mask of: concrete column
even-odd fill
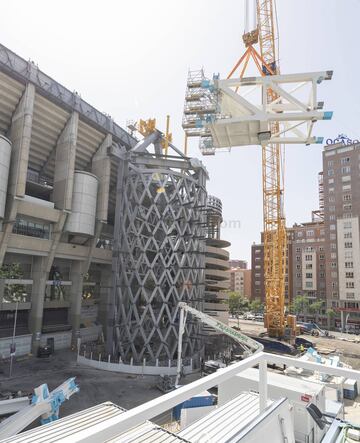
[[[112,135],[108,134],[94,156],[92,162],[92,173],[98,177],[99,181],[98,193],[97,200],[97,211],[96,218],[100,221],[107,222],[108,214],[109,188],[110,188],[111,160],[107,153],[109,148],[112,146]]]
[[[47,257],[40,257],[34,256],[33,260],[32,273],[33,280],[31,302],[31,309],[29,315],[29,328],[32,335],[32,352],[36,355],[40,342],[43,318],[44,301],[47,277]]]
[[[48,255],[45,257],[34,257],[33,268],[33,280],[31,306],[29,317],[29,328],[32,335],[32,351],[35,355],[40,344],[40,340],[42,325],[44,301],[45,295],[46,285],[56,252],[63,230],[67,215],[66,211],[61,211],[58,222],[56,223],[52,232],[50,249]]]
[[[72,262],[70,278],[72,282],[70,294],[70,310],[69,315],[70,323],[72,327],[72,344],[76,345],[79,335],[80,327],[81,311],[83,288],[85,261],[74,261]]]
[[[55,206],[57,209],[61,209],[71,211],[74,177],[76,153],[76,149],[78,126],[79,117],[77,112],[73,112],[59,138],[56,148],[55,173],[54,176],[54,191],[53,193]]]
[[[345,313],[344,311],[340,311],[341,319],[341,331],[344,332],[345,332]]]
[[[3,225],[3,234],[0,244],[0,267],[2,264],[6,251],[9,238],[17,215],[18,199],[24,197],[25,193],[26,182],[31,138],[33,111],[35,99],[35,85],[28,83],[22,97],[13,115],[9,131],[8,136],[12,142],[12,149],[7,198],[5,218]]]
[[[8,194],[14,196],[23,197],[25,193],[26,182],[30,147],[32,127],[33,111],[35,99],[35,85],[28,83],[22,97],[17,107],[13,116],[9,133],[9,137],[12,142],[11,167],[10,168]]]

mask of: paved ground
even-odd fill
[[[33,388],[43,383],[47,383],[51,391],[69,377],[76,376],[76,381],[80,388],[80,392],[74,395],[70,400],[65,402],[61,408],[61,417],[106,401],[111,401],[127,409],[137,406],[160,395],[160,391],[155,388],[156,378],[149,376],[134,376],[101,371],[89,368],[81,367],[76,364],[76,354],[70,351],[62,351],[54,354],[50,359],[28,358],[18,361],[14,365],[13,376],[10,381],[7,376],[8,366],[0,365],[0,370],[4,370],[0,377],[0,390],[5,391],[9,390],[14,391],[20,390],[32,392]]]
[[[68,378],[75,376],[80,390],[61,406],[60,416],[63,417],[106,401],[110,401],[126,409],[130,409],[160,396],[162,392],[155,387],[158,377],[152,376],[139,376],[102,371],[77,365],[75,352],[67,350],[57,352],[48,359],[29,357],[20,358],[14,363],[12,377],[9,381],[8,374],[9,364],[0,363],[0,392],[13,391],[22,391],[26,393],[32,393],[34,388],[44,383],[48,384],[50,391],[61,384]],[[156,423],[162,424],[170,421],[170,414],[166,413],[154,419]],[[200,374],[192,374],[182,379],[183,384],[189,383],[199,378]],[[31,427],[37,426],[36,421]]]

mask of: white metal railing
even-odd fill
[[[192,397],[202,392],[220,384],[241,372],[251,367],[259,365],[259,387],[260,413],[265,409],[268,403],[267,386],[267,364],[270,363],[307,369],[325,374],[342,376],[360,381],[360,371],[349,369],[328,366],[321,364],[299,360],[295,358],[261,352],[251,356],[246,359],[218,371],[214,373],[175,390],[123,413],[114,419],[113,423],[105,429],[93,432],[91,436],[87,436],[86,443],[94,443],[114,438],[123,432],[143,422],[163,413],[167,410]]]

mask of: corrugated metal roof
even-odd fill
[[[178,435],[194,443],[208,441],[212,441],[218,443],[223,443],[238,442],[236,436],[253,420],[259,415],[259,395],[252,393],[244,393],[210,413],[203,418],[197,421],[179,433]]]
[[[104,429],[109,425],[112,420],[124,412],[124,409],[110,402],[106,402],[90,408],[89,408],[56,421],[36,428],[1,441],[1,443],[73,443],[80,441],[86,441],[86,437],[91,435],[95,430]],[[148,421],[131,429],[111,440],[106,440],[107,443],[161,443],[188,442],[183,438],[179,437]]]

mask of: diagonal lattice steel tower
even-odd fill
[[[141,363],[145,357],[148,365],[176,360],[179,316],[178,301],[184,301],[199,310],[203,310],[205,275],[205,265],[206,183],[207,173],[199,160],[186,158],[174,146],[176,156],[163,156],[160,146],[162,133],[156,131],[129,152],[123,153],[119,163],[113,257],[113,305],[109,308],[113,310],[112,352],[126,363],[130,361]],[[203,342],[200,325],[195,319],[187,323],[183,341],[183,357],[199,360],[203,349]],[[155,152],[151,154],[147,146],[154,142]]]

